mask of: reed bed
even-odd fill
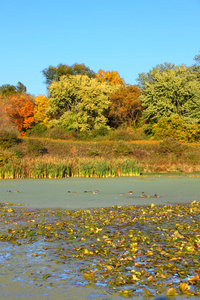
[[[11,161],[7,162],[2,166],[0,166],[0,179],[28,178],[33,178],[37,179],[46,178],[57,178],[80,177],[97,177],[101,178],[121,176],[139,176],[141,169],[140,167],[134,159],[123,159],[107,160],[103,158],[64,159],[63,160],[57,159],[50,159],[46,160],[38,158],[30,160],[22,159],[15,162]]]

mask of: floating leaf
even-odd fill
[[[172,287],[173,288],[170,288],[167,292],[167,296],[176,296],[177,295],[176,290],[176,289]]]
[[[147,297],[153,297],[154,295],[145,287],[142,288],[142,289],[144,293],[144,296]]]
[[[189,276],[188,281],[193,285],[197,284],[198,281],[200,281],[199,275],[195,275],[195,276],[190,277]]]
[[[182,293],[184,293],[190,291],[190,286],[186,283],[182,283],[184,282],[180,283],[180,289]]]

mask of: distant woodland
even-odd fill
[[[178,66],[168,63],[157,65],[147,73],[139,73],[136,86],[127,84],[117,71],[109,71],[99,70],[97,74],[84,64],[75,63],[71,66],[62,63],[57,66],[50,66],[42,71],[47,89],[47,95],[34,96],[27,93],[26,87],[19,81],[16,86],[8,84],[0,85],[0,131],[16,131],[22,136],[45,137],[61,139],[89,140],[96,139],[147,139],[162,140],[171,136],[179,142],[200,142],[200,55],[196,55],[192,66],[182,65]]]

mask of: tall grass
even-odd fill
[[[56,178],[79,177],[96,177],[103,178],[107,177],[126,176],[140,176],[140,168],[137,164],[135,160],[131,159],[123,159],[107,160],[103,158],[96,158],[70,159],[61,160],[59,159],[43,159],[37,158],[30,160],[26,159],[22,159],[15,162],[15,163],[11,161],[6,163],[2,166],[0,166],[0,179],[29,178],[33,178],[37,179],[44,178]]]

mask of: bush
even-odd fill
[[[6,163],[7,163],[12,160],[12,155],[9,153],[0,152],[0,166],[5,164]]]
[[[184,150],[185,150],[185,147],[174,138],[172,137],[168,137],[170,138],[166,138],[161,142],[160,143],[158,148],[158,152],[162,154],[168,154],[172,153],[176,155],[176,156],[180,156],[182,155]]]
[[[39,123],[37,124],[33,127],[32,128],[27,130],[26,135],[27,136],[33,136],[40,137],[44,137],[47,130],[46,126],[44,125],[46,124],[41,124]]]
[[[42,142],[38,140],[34,139],[29,139],[28,141],[27,148],[27,152],[36,156],[38,156],[44,153],[44,149],[45,150]]]
[[[89,150],[88,151],[88,156],[95,157],[96,156],[100,156],[100,154],[98,150],[96,149],[91,149]]]
[[[109,136],[109,140],[115,140],[113,141],[117,140],[116,141],[120,140],[129,141],[130,139],[130,134],[128,133],[126,128],[121,128],[113,130]]]
[[[68,132],[67,133],[64,129],[57,127],[53,128],[48,129],[46,133],[46,137],[53,139],[58,139],[67,140],[72,139],[72,134]]]
[[[142,128],[136,128],[129,127],[125,128],[121,127],[122,128],[115,129],[112,131],[108,137],[109,140],[115,140],[117,141],[122,140],[126,141],[135,140],[140,140],[148,138],[146,137]]]
[[[186,133],[188,142],[199,142],[200,140],[200,125],[198,124],[190,124],[188,125],[187,125],[186,129]]]
[[[13,150],[12,152],[14,157],[18,158],[22,158],[23,156],[23,155],[22,151],[18,150]]]
[[[5,149],[9,148],[13,146],[17,143],[21,141],[20,140],[18,137],[18,132],[14,130],[10,130],[2,129],[0,131],[0,147],[1,149]]]
[[[124,142],[122,141],[120,141],[116,143],[114,147],[114,154],[118,156],[126,156],[132,153],[132,151],[128,145]]]

